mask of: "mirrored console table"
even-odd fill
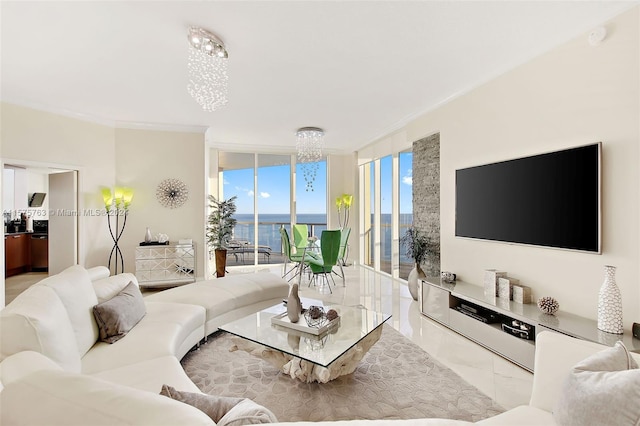
[[[196,258],[195,244],[174,244],[172,245],[149,245],[136,247],[135,254],[136,277],[141,287],[157,288],[164,287],[170,287],[195,282]]]

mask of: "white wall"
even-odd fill
[[[350,214],[348,226],[352,229],[348,243],[349,247],[348,258],[348,263],[359,260],[359,245],[357,241],[359,225],[359,205],[358,198],[359,176],[355,153],[348,155],[328,155],[328,187],[327,191],[328,203],[327,209],[328,229],[337,229],[339,225],[335,200],[343,194],[350,194],[354,197],[350,210]]]
[[[204,245],[205,207],[206,202],[205,187],[205,143],[204,134],[176,132],[123,129],[116,129],[115,133],[117,185],[130,187],[135,191],[125,231],[119,243],[124,255],[125,271],[135,272],[135,248],[144,238],[146,227],[150,228],[153,235],[160,233],[168,234],[171,242],[176,242],[180,239],[191,238],[196,245],[197,259],[196,275],[201,279],[204,275],[203,255]],[[181,179],[189,188],[189,197],[183,206],[173,209],[164,207],[156,200],[156,189],[162,180],[169,178]]]
[[[633,321],[640,322],[640,238],[640,175],[639,170],[640,146],[640,29],[640,8],[636,8],[605,24],[609,34],[601,45],[594,47],[589,45],[585,34],[418,118],[406,126],[406,146],[425,136],[438,132],[441,136],[441,221],[442,270],[455,271],[460,279],[481,285],[483,269],[499,268],[533,288],[534,297],[552,296],[558,299],[562,310],[596,319],[598,292],[604,278],[603,265],[617,265],[617,281],[622,293],[625,325],[629,330]],[[602,255],[597,255],[454,238],[455,210],[455,169],[603,141],[602,193],[603,197]],[[362,151],[365,156],[385,145],[385,138]]]
[[[115,180],[114,128],[50,113],[10,104],[2,103],[0,118],[1,157],[3,161],[9,160],[13,163],[17,163],[34,166],[54,166],[79,170],[79,209],[87,214],[80,214],[79,263],[89,267],[105,264],[110,248],[110,240],[105,217],[88,213],[103,208],[100,192],[100,186],[112,186]]]

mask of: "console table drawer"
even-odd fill
[[[454,310],[450,308],[449,312],[451,328],[468,338],[533,372],[535,352],[535,342],[528,340],[519,338],[506,333],[502,331],[500,323],[490,324],[484,323]]]
[[[421,291],[421,312],[428,317],[445,325],[449,325],[449,312],[450,300],[451,295],[449,291],[436,287],[422,281],[420,281]]]

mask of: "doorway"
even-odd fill
[[[79,232],[78,209],[78,171],[72,167],[14,160],[4,160],[2,164],[3,170],[2,186],[3,190],[3,214],[5,223],[4,274],[2,293],[6,304],[31,285],[47,276],[57,273],[70,266],[78,263],[78,236]]]

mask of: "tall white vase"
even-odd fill
[[[624,329],[623,322],[621,294],[615,280],[615,271],[617,269],[613,266],[605,266],[605,279],[599,291],[598,314],[598,329],[605,332],[615,334],[623,334]]]
[[[407,279],[407,283],[409,291],[411,295],[414,300],[418,300],[419,290],[419,279],[425,278],[425,274],[418,263],[416,263],[415,267],[411,270]]]

